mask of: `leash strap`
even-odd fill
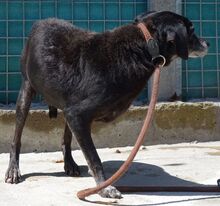
[[[146,117],[145,118],[144,123],[134,146],[132,150],[127,159],[115,173],[108,179],[104,182],[101,183],[95,187],[82,190],[77,193],[77,197],[82,200],[85,200],[85,197],[97,193],[101,190],[114,183],[115,182],[127,171],[136,155],[140,147],[143,143],[145,135],[148,129],[152,119],[155,108],[155,107],[157,100],[158,92],[159,88],[160,68],[164,65],[157,65],[154,72],[153,85],[152,90],[151,99],[147,113]],[[144,37],[145,35],[146,40],[151,37],[146,27],[143,31]],[[138,27],[141,28],[145,28],[142,26]]]

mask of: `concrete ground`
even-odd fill
[[[0,206],[24,206],[28,205],[33,206],[45,205],[50,206],[70,205],[77,206],[98,205],[102,204],[128,206],[150,206],[155,205],[190,206],[194,205],[207,206],[220,206],[220,194],[216,193],[166,193],[141,193],[123,194],[123,198],[119,200],[100,198],[97,194],[86,198],[90,201],[99,201],[99,203],[84,202],[77,199],[76,194],[79,190],[94,186],[93,178],[88,175],[85,161],[80,151],[74,151],[73,155],[76,161],[80,166],[82,173],[82,177],[74,178],[66,176],[63,171],[62,155],[61,152],[45,153],[30,153],[22,154],[20,158],[20,167],[23,177],[23,182],[16,185],[12,185],[4,183],[4,175],[8,165],[9,154],[4,153],[0,154]],[[219,162],[220,148],[220,141],[218,142],[196,143],[198,142],[167,145],[161,145],[142,147],[135,159],[131,167],[124,177],[116,185],[194,185],[199,184],[212,184],[216,185],[216,181],[220,176],[220,166]],[[124,147],[122,148],[107,148],[98,150],[104,166],[107,175],[110,176],[119,167],[129,154],[131,147]]]

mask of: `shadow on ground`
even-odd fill
[[[118,185],[127,185],[146,186],[144,185],[153,186],[181,186],[179,185],[186,186],[197,186],[201,185],[201,184],[186,180],[180,178],[176,176],[171,175],[164,170],[163,168],[153,165],[144,163],[134,162],[133,162],[131,166],[124,176],[115,184]],[[103,163],[103,166],[107,177],[109,177],[124,163],[121,161],[108,161]],[[178,167],[184,164],[174,164],[170,166]]]
[[[28,179],[28,178],[37,177],[49,177],[47,176],[54,177],[68,177],[68,175],[66,175],[64,171],[60,171],[62,172],[35,172],[22,175],[22,181],[24,181]],[[80,166],[81,177],[89,177],[90,175],[88,173],[88,167],[84,165],[82,166]]]
[[[131,166],[124,176],[120,180],[115,183],[115,185],[125,186],[187,186],[203,186],[205,185],[194,182],[182,179],[176,176],[171,175],[162,168],[154,165],[136,162],[133,162]],[[176,203],[190,202],[194,201],[214,199],[220,199],[220,193],[209,193],[205,192],[201,193],[201,192],[196,193],[182,192],[160,192],[158,193],[144,192],[142,193],[136,193],[139,195],[144,195],[146,196],[158,194],[160,196],[181,196],[182,198],[181,200],[161,201],[157,203],[135,204],[135,202],[128,204],[121,204],[112,202],[109,200],[108,202],[102,201],[95,201],[85,200],[91,203],[110,205],[129,206],[153,206],[168,205]],[[107,177],[109,177],[116,172],[119,167],[123,164],[123,161],[107,161],[102,163]],[[23,181],[31,177],[38,176],[43,176],[64,177],[68,176],[63,172],[51,172],[43,173],[37,172],[39,173],[31,173],[23,175],[22,178]],[[87,166],[83,165],[84,166],[80,166],[81,177],[88,177],[88,170]],[[179,167],[183,164],[175,164],[173,166]],[[131,194],[134,195],[134,193]]]
[[[176,176],[171,175],[162,168],[154,165],[136,162],[133,162],[131,166],[124,176],[114,184],[120,186],[126,185],[127,186],[184,186],[205,186],[205,185],[190,181],[182,179]],[[144,192],[136,194],[140,195],[144,195],[146,196],[159,194],[157,195],[162,196],[181,196],[184,198],[180,200],[167,201],[163,201],[156,203],[141,204],[137,204],[133,203],[128,205],[124,204],[118,204],[110,203],[110,205],[131,206],[146,206],[167,205],[177,203],[190,202],[202,200],[219,199],[220,201],[220,194],[215,192],[216,193],[198,192],[194,193],[190,192],[169,192],[149,193]],[[108,161],[103,163],[104,168],[106,172],[106,176],[109,177],[124,163],[121,161]],[[178,167],[183,164],[173,164],[172,166]],[[103,204],[105,202],[97,202]]]

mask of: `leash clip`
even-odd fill
[[[151,38],[147,40],[147,43],[148,51],[152,57],[152,62],[155,66],[159,66],[160,68],[164,67],[165,63],[166,65],[166,60],[164,56],[159,54],[159,48],[158,44],[156,40],[152,38]]]
[[[158,68],[163,68],[166,63],[166,60],[164,56],[163,55],[160,55],[156,56],[152,58],[152,62],[154,65],[160,67]]]

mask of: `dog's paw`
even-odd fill
[[[80,176],[80,171],[78,165],[73,161],[68,161],[64,163],[64,170],[66,174],[66,175],[74,177],[76,177]]]
[[[10,165],[6,172],[5,177],[5,182],[7,183],[16,184],[20,182],[21,182],[22,178],[21,180],[21,174],[19,168],[17,164],[14,164]]]
[[[101,197],[108,198],[115,198],[119,199],[123,197],[122,196],[120,192],[114,187],[113,186],[109,186],[105,188],[99,192],[99,194]]]

